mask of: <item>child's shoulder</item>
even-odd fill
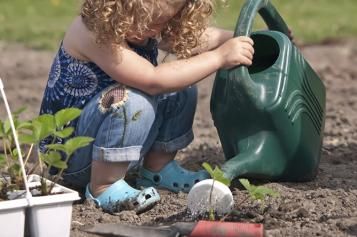
[[[63,46],[67,53],[71,55],[71,56],[80,60],[88,61],[92,61],[87,57],[85,56],[87,51],[91,50],[93,42],[95,42],[95,37],[93,33],[87,29],[80,16],[77,16],[72,22],[66,31],[63,40]]]

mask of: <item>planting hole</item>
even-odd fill
[[[184,188],[189,188],[191,186],[188,184],[184,184]]]
[[[173,186],[177,188],[179,186],[178,183],[174,182],[173,185]]]
[[[195,184],[201,181],[198,179],[197,178],[194,182]]]
[[[152,196],[150,194],[146,194],[145,197],[146,200],[150,199]]]

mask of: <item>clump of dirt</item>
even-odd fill
[[[239,211],[238,215],[227,217],[227,221],[243,221],[259,223],[263,223],[268,236],[357,236],[357,157],[357,87],[357,39],[351,39],[338,42],[329,42],[319,45],[310,45],[301,48],[304,55],[323,80],[327,89],[327,112],[323,150],[317,178],[311,182],[299,183],[273,183],[263,184],[281,193],[279,197],[267,199],[263,205],[253,201],[249,201],[235,207]],[[41,52],[25,48],[19,45],[0,43],[0,75],[3,79],[8,97],[12,108],[18,108],[24,105],[28,107],[26,116],[30,118],[37,115],[47,76],[54,52]],[[195,221],[188,211],[186,198],[187,194],[181,193],[177,194],[165,191],[159,191],[162,198],[160,203],[150,210],[139,215],[132,211],[123,211],[114,215],[103,212],[90,202],[85,201],[77,203],[73,206],[73,213],[71,237],[97,236],[81,231],[86,227],[99,223],[127,223],[141,225],[167,225],[179,221]],[[199,84],[199,103],[194,125],[195,141],[187,148],[179,153],[177,159],[186,167],[192,169],[199,169],[204,160],[212,165],[224,163],[224,158],[216,130],[212,122],[209,107],[213,76]],[[237,188],[234,192],[234,198],[236,205],[247,197],[247,192]],[[6,115],[1,103],[0,118]]]

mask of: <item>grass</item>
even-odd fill
[[[47,49],[52,50],[56,48],[66,28],[78,11],[80,0],[0,0],[0,40],[21,42],[34,48]],[[293,31],[296,38],[305,43],[317,42],[327,38],[331,38],[350,37],[357,36],[357,13],[357,7],[356,0],[288,0],[271,0],[290,27]],[[229,7],[218,9],[216,16],[216,24],[228,29],[234,29],[240,9],[244,0],[228,0]],[[260,28],[264,26],[262,22],[258,20],[256,26]]]
[[[51,0],[0,0],[0,40],[14,41],[23,43],[34,48],[47,49],[53,49],[58,45],[59,41],[63,36],[64,31],[73,18],[79,8],[78,0]]]
[[[306,43],[318,42],[327,38],[332,38],[355,37],[357,36],[357,15],[355,14],[357,11],[357,7],[356,0],[301,0],[271,0],[271,1],[285,21],[292,30],[295,37]],[[228,0],[229,8],[223,8],[218,11],[216,19],[218,25],[222,26],[229,29],[234,29],[241,7],[245,1],[242,0]],[[255,27],[258,28],[265,26],[259,16]]]

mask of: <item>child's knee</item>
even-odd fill
[[[128,99],[128,92],[125,86],[123,85],[118,84],[110,87],[102,93],[101,97],[99,101],[99,109],[104,113],[110,110],[115,110],[123,106]]]
[[[121,146],[143,145],[139,142],[144,139],[147,135],[156,118],[157,104],[155,97],[148,95],[137,90],[120,85],[114,85],[103,91],[98,102],[99,110],[103,113],[107,113],[108,115],[102,123],[99,132],[105,136],[108,143],[106,146],[109,146],[110,141],[116,141],[115,137],[118,134],[122,134],[122,142]],[[118,145],[112,144],[114,148]]]
[[[98,104],[100,111],[104,113],[109,112],[115,112],[124,107],[126,108],[134,114],[134,120],[144,114],[141,112],[151,112],[155,113],[157,106],[157,101],[156,97],[148,95],[142,92],[131,88],[127,88],[125,85],[117,84],[110,87],[103,91],[99,100]]]

